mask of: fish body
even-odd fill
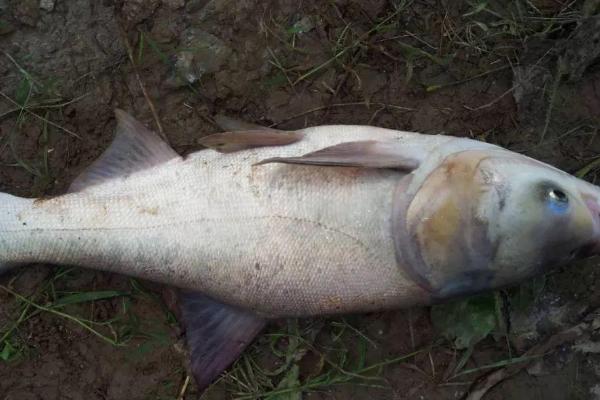
[[[392,170],[351,167],[320,168],[282,164],[254,165],[264,158],[296,156],[344,142],[379,139],[397,140],[413,146],[432,148],[453,138],[430,136],[360,126],[326,126],[302,130],[305,138],[297,143],[281,147],[254,149],[228,154],[205,150],[76,192],[47,199],[21,199],[4,194],[1,202],[0,241],[6,262],[80,265],[128,274],[202,292],[226,303],[243,307],[271,317],[298,316],[366,311],[406,306],[419,302],[421,290],[398,268],[391,232],[392,201],[395,188],[406,173]]]
[[[25,199],[0,193],[0,268],[31,263],[68,264],[113,271],[164,283],[201,294],[184,296],[183,310],[187,320],[193,370],[203,388],[240,353],[269,318],[365,312],[424,304],[512,284],[576,257],[596,253],[600,236],[599,189],[550,166],[487,143],[440,135],[426,135],[365,126],[320,126],[284,134],[264,129],[217,135],[203,142],[220,151],[202,150],[182,158],[131,116],[119,111],[116,140],[106,153],[74,182],[69,193],[51,198]]]

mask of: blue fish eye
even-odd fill
[[[552,188],[547,191],[547,200],[548,206],[552,211],[559,212],[564,212],[568,207],[569,203],[569,199],[566,193],[559,189]]]

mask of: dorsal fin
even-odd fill
[[[116,133],[113,141],[106,151],[93,163],[76,178],[69,188],[69,192],[81,191],[88,187],[97,185],[119,177],[125,177],[135,172],[149,168],[181,157],[155,133],[151,131],[130,115],[124,111],[116,108],[115,113],[117,121]]]
[[[204,137],[199,140],[199,144],[222,153],[229,153],[257,147],[274,146],[282,146],[294,143],[299,141],[304,137],[302,133],[294,131],[281,131],[265,128],[262,130],[236,131],[230,132],[225,132],[214,134]]]
[[[252,148],[272,146],[282,146],[294,143],[300,141],[304,136],[300,131],[287,131],[270,128],[232,118],[222,114],[214,115],[215,122],[225,131],[223,132],[206,136],[199,140],[199,144],[222,153],[229,153]]]

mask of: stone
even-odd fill
[[[564,44],[565,51],[562,59],[561,72],[569,77],[569,80],[574,81],[580,79],[588,67],[596,62],[600,57],[600,15],[596,15],[582,20],[579,26],[571,37]]]
[[[122,9],[122,13],[128,22],[134,25],[141,22],[151,16],[159,6],[159,0],[125,0]]]
[[[38,21],[40,16],[39,9],[39,4],[37,0],[22,0],[15,3],[15,5],[13,13],[16,20],[23,24],[31,27],[35,27]]]
[[[162,0],[162,4],[166,7],[172,10],[176,10],[181,8],[185,6],[185,0]]]
[[[190,28],[183,33],[182,46],[183,50],[176,54],[172,76],[168,80],[168,86],[180,87],[198,81],[205,74],[218,72],[231,56],[232,50],[219,38],[207,32],[193,28]]]
[[[55,0],[40,0],[39,7],[39,8],[48,12],[50,12],[54,10],[55,4]]]
[[[169,17],[161,14],[167,13],[170,11],[162,10],[158,11],[151,30],[151,37],[158,43],[168,43],[178,39],[184,28],[182,19]]]
[[[15,31],[15,26],[11,23],[8,21],[1,19],[0,20],[0,36],[9,34]]]

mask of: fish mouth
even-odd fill
[[[573,252],[573,259],[581,259],[588,258],[593,256],[600,255],[600,241],[598,240],[594,243],[590,243],[581,247]]]
[[[593,230],[592,236],[593,236],[592,240],[582,247],[576,251],[577,258],[590,257],[596,255],[600,255],[600,201],[595,197],[588,197],[585,202],[590,213],[591,214]]]

